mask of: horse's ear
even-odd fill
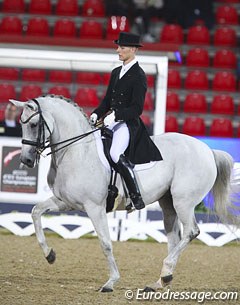
[[[25,104],[24,102],[19,101],[11,99],[9,99],[9,103],[10,102],[16,106],[16,107],[23,108]]]

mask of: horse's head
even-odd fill
[[[44,149],[46,140],[50,137],[52,128],[51,120],[47,119],[47,115],[43,114],[42,110],[37,99],[34,99],[27,102],[22,102],[13,100],[9,100],[16,106],[23,109],[20,120],[22,128],[22,149],[20,158],[22,163],[31,168],[35,166],[36,162],[38,162],[41,151]]]

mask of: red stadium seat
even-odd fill
[[[181,88],[181,79],[180,72],[178,70],[170,69],[168,71],[168,85],[167,83],[168,88],[172,88],[179,89]]]
[[[106,34],[106,39],[111,40],[109,39],[114,40],[118,38],[120,32],[129,32],[130,28],[130,26],[126,16],[112,16],[107,19]]]
[[[24,85],[21,90],[20,96],[20,100],[22,101],[26,101],[31,99],[36,98],[42,95],[42,88],[40,86],[32,84],[28,84],[30,85]]]
[[[235,75],[231,72],[225,71],[218,71],[214,76],[212,85],[212,89],[218,91],[236,91],[236,79]]]
[[[36,17],[29,19],[26,33],[27,35],[38,36],[49,36],[50,30],[49,25],[47,19],[39,17]]]
[[[84,20],[81,25],[80,28],[80,38],[83,39],[102,39],[103,37],[103,26],[100,22],[92,20]]]
[[[211,104],[211,113],[214,114],[220,114],[233,115],[234,113],[234,103],[233,99],[230,95],[220,94],[222,95],[218,95],[214,96],[213,100]]]
[[[101,81],[101,75],[99,73],[95,72],[89,72],[81,71],[76,73],[76,80],[75,78],[76,83],[87,84],[99,85]]]
[[[213,42],[214,46],[222,46],[235,47],[237,44],[237,36],[236,31],[232,28],[226,27],[222,27],[216,29],[213,36]]]
[[[109,73],[104,73],[102,77],[103,83],[103,85],[107,86],[109,83],[111,74]]]
[[[205,95],[198,93],[189,93],[186,97],[185,99],[183,108],[184,112],[201,113],[206,113],[207,111],[207,102],[205,96]]]
[[[0,79],[3,80],[10,80],[14,81],[18,80],[19,76],[19,70],[15,68],[0,68]]]
[[[1,34],[14,35],[22,35],[22,31],[23,27],[22,22],[20,18],[16,16],[6,16],[2,18],[0,26],[0,32]]]
[[[153,111],[154,107],[154,103],[153,99],[152,94],[151,92],[147,91],[145,98],[144,106],[144,110],[147,111]]]
[[[51,15],[52,10],[51,1],[49,0],[31,0],[29,4],[29,7],[28,12],[31,14],[38,14]]]
[[[240,138],[240,124],[238,124],[236,133],[236,137],[239,138]]]
[[[59,15],[70,16],[74,16],[78,15],[79,11],[78,5],[78,1],[76,0],[58,0],[56,6],[56,14]]]
[[[182,27],[180,25],[174,24],[165,24],[162,29],[160,36],[160,42],[165,43],[171,43],[182,44],[184,36]]]
[[[209,88],[208,80],[206,72],[201,70],[194,70],[188,72],[185,81],[185,89],[194,90],[208,90]]]
[[[230,5],[223,5],[217,7],[215,16],[216,22],[216,23],[221,24],[230,24],[237,25],[238,23],[238,13],[235,7]]]
[[[221,50],[217,50],[214,56],[213,61],[213,66],[214,68],[229,69],[236,69],[237,65],[237,58],[234,52],[230,50],[226,49],[219,49]]]
[[[50,94],[59,95],[67,98],[71,98],[71,94],[69,89],[67,87],[59,86],[53,86],[55,87],[51,87],[48,92]]]
[[[46,79],[46,71],[41,69],[25,69],[23,70],[22,71],[22,79],[23,81],[38,82],[44,82]]]
[[[212,122],[210,128],[210,136],[215,137],[233,137],[233,126],[231,120],[226,118],[214,118]]]
[[[166,110],[170,112],[172,111],[175,112],[179,112],[180,110],[180,102],[178,94],[176,92],[168,91],[167,94],[166,106]]]
[[[14,85],[5,83],[1,83],[0,86],[0,102],[3,103],[8,103],[9,99],[16,99],[16,93]]]
[[[104,2],[101,0],[85,0],[82,7],[82,16],[87,17],[105,17],[105,11]]]
[[[58,19],[55,23],[53,31],[53,35],[56,37],[60,37],[71,38],[76,37],[77,29],[74,21],[66,18],[62,18],[64,19]]]
[[[49,80],[50,82],[59,83],[71,83],[72,81],[72,73],[70,71],[52,70],[49,73]]]
[[[192,136],[205,136],[206,134],[206,127],[204,119],[200,117],[190,116],[192,117],[186,117],[183,123],[182,129],[182,133]]]
[[[0,109],[0,121],[3,121],[5,117],[5,109]],[[4,106],[4,108],[5,108],[5,107]]]
[[[178,132],[179,130],[178,122],[176,117],[171,115],[167,115],[166,117],[165,126],[165,132]]]
[[[186,64],[187,66],[200,67],[208,67],[210,62],[209,55],[207,50],[202,48],[193,48],[188,51],[186,58]]]
[[[5,13],[24,13],[25,9],[25,5],[24,0],[3,0],[2,3],[2,12]]]
[[[76,93],[75,97],[75,101],[79,106],[84,107],[97,107],[99,103],[99,100],[97,96],[97,92],[96,89],[92,88],[79,88]]]
[[[187,34],[187,44],[206,45],[210,43],[210,35],[209,31],[207,27],[203,25],[197,25],[190,27]]]
[[[152,75],[146,75],[147,79],[147,83],[148,87],[152,87],[150,88],[154,87],[155,81],[155,77]]]
[[[150,128],[152,124],[150,116],[145,114],[143,114],[142,113],[141,118],[146,127]]]

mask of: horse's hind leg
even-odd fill
[[[171,248],[168,256],[164,259],[161,274],[162,285],[167,285],[170,280],[171,282],[173,272],[177,263],[178,259],[180,255],[188,245],[190,241],[197,237],[199,235],[200,231],[197,224],[194,213],[194,204],[189,202],[186,197],[174,202],[174,207],[179,218],[183,226],[183,234],[182,239],[178,242],[176,246]]]
[[[168,253],[170,253],[176,246],[180,241],[181,239],[181,234],[180,223],[175,209],[173,205],[173,202],[172,197],[170,191],[168,191],[161,200],[159,200],[160,207],[162,208],[164,225],[165,230],[167,235],[168,243]]]
[[[67,209],[65,203],[59,200],[55,197],[53,196],[45,201],[37,204],[32,210],[32,217],[35,229],[36,236],[39,244],[42,249],[45,256],[45,257],[50,264],[54,263],[56,257],[55,253],[52,248],[49,248],[47,244],[42,226],[41,217],[42,214],[46,212],[56,212]]]

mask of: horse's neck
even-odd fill
[[[57,111],[53,111],[52,114],[54,119],[55,125],[53,130],[52,139],[54,141],[61,141],[78,136],[79,135],[84,134],[90,131],[92,129],[91,128],[85,116],[79,109],[75,109],[72,105],[67,104],[66,107],[59,107]]]
[[[50,140],[51,144],[55,144],[59,142],[71,139],[78,136],[84,135],[92,130],[89,124],[87,119],[82,111],[78,109],[71,108],[71,105],[66,105],[66,107],[60,107],[56,110],[52,111],[52,115],[54,119],[54,126],[52,135]],[[85,162],[89,156],[97,155],[97,149],[95,143],[95,138],[93,134],[91,134],[71,144],[71,140],[63,144],[59,144],[54,149],[58,149],[66,145],[66,147],[59,150],[57,154],[54,154],[55,161],[58,163],[61,161],[66,152],[71,150],[71,154],[77,154],[78,159],[83,159]]]

